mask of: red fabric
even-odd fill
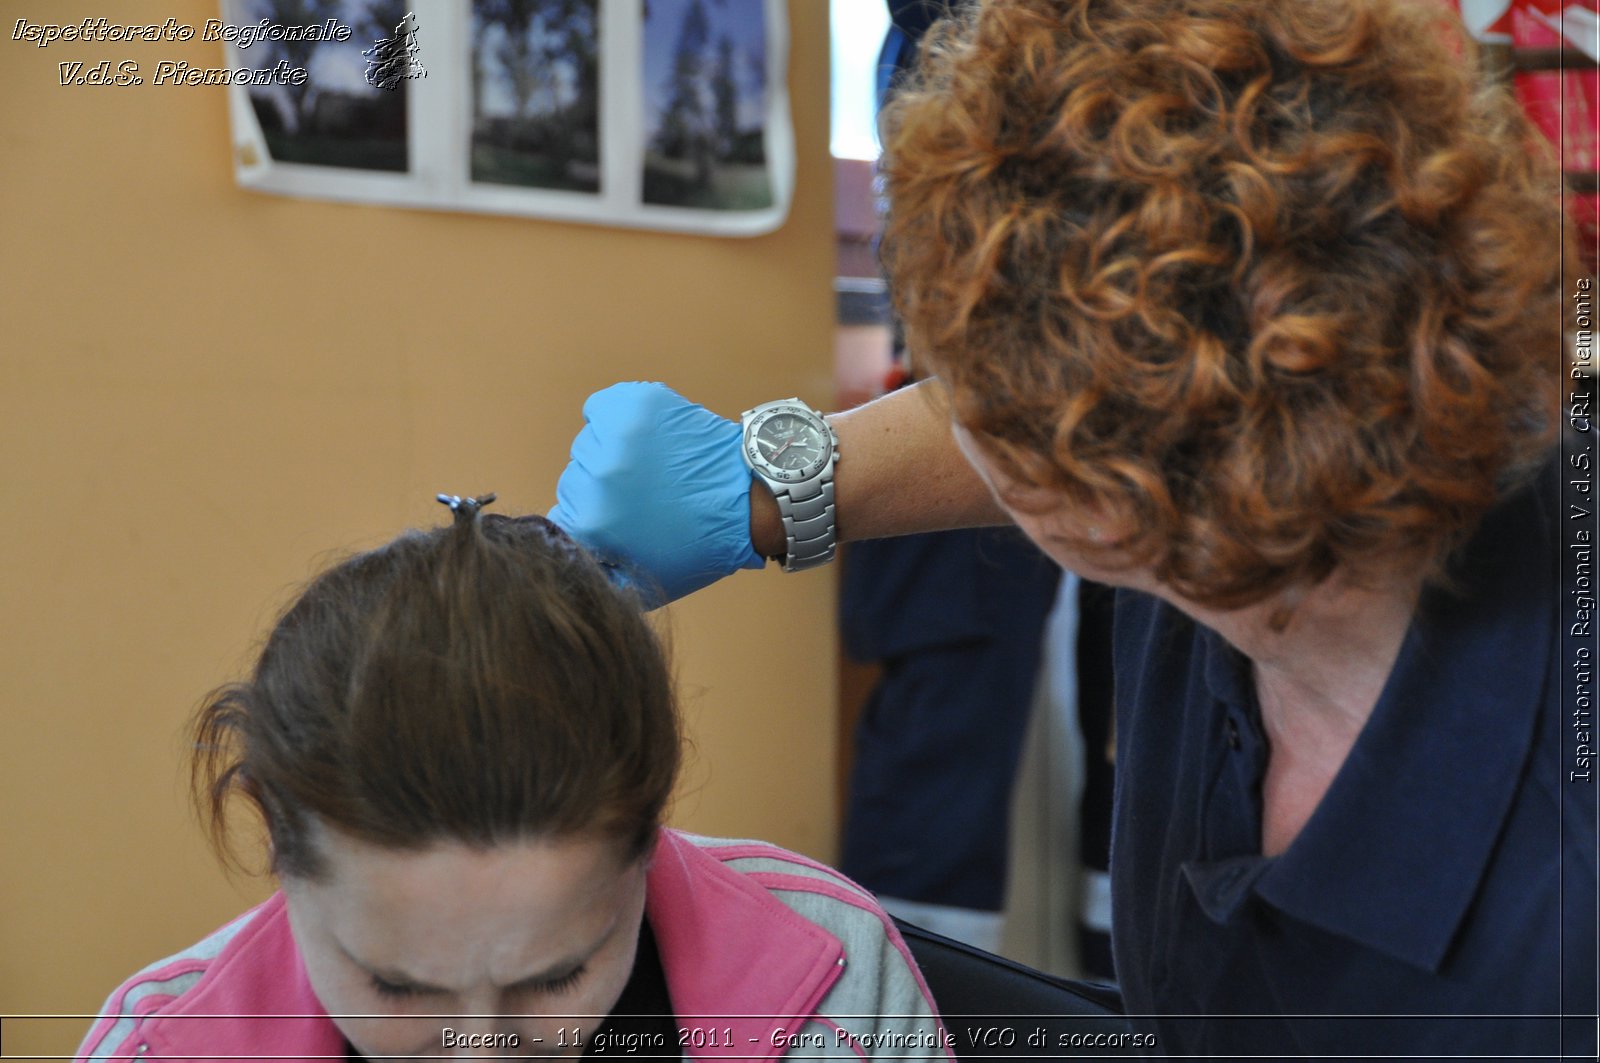
[[[1600,71],[1588,69],[1525,73],[1516,75],[1515,91],[1527,114],[1550,141],[1558,146],[1563,168],[1570,171],[1597,172],[1597,120],[1600,116]],[[1515,0],[1496,26],[1506,25],[1514,46],[1544,48],[1567,46],[1560,35],[1533,13],[1557,14],[1569,5],[1596,8],[1597,0]],[[1569,197],[1570,209],[1590,271],[1596,270],[1594,249],[1600,230],[1600,195],[1572,193]]]
[[[1583,7],[1592,10],[1600,11],[1600,0],[1512,0],[1511,5],[1501,17],[1487,28],[1491,32],[1514,34],[1513,21],[1518,15],[1526,16],[1528,11],[1538,11],[1551,16],[1555,16],[1565,9],[1571,7]],[[1455,5],[1459,11],[1459,0],[1448,0]]]

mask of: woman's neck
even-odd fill
[[[1282,604],[1277,598],[1242,610],[1227,612],[1200,610],[1197,618],[1218,632],[1250,660],[1264,717],[1305,714],[1359,729],[1373,709],[1397,657],[1421,593],[1421,576],[1397,576],[1385,581],[1362,584],[1335,576],[1302,595],[1281,630],[1271,623]]]
[[[1272,622],[1283,600],[1270,600],[1242,610],[1219,612],[1179,601],[1172,602],[1223,636],[1249,659],[1270,755],[1262,787],[1264,855],[1272,856],[1286,849],[1321,800],[1376,705],[1405,639],[1421,590],[1421,576],[1407,575],[1365,585],[1337,575],[1298,598],[1287,625],[1276,629]]]

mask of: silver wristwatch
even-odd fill
[[[796,398],[773,400],[742,413],[742,455],[749,468],[775,493],[788,543],[782,565],[785,571],[800,571],[827,563],[836,555],[836,538],[833,475],[838,455],[838,437],[820,413]]]

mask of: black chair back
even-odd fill
[[[1121,997],[1113,986],[1060,979],[896,918],[896,924],[916,960],[955,1043],[953,1048],[959,1060],[997,1056],[1049,1058],[1128,1052],[1131,1029],[1121,1010]]]

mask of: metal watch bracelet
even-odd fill
[[[786,486],[775,493],[786,535],[786,553],[782,560],[785,572],[802,571],[831,562],[836,555],[836,535],[834,515],[834,484],[831,477]]]

